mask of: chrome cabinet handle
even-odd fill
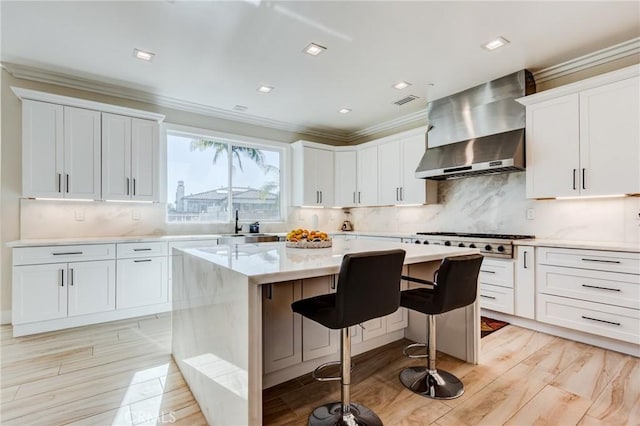
[[[480,272],[495,274],[496,273],[495,271],[487,270],[480,270]]]
[[[66,174],[66,193],[69,193],[69,174]]]
[[[400,201],[404,201],[404,188],[402,187],[400,187]]]
[[[69,285],[72,286],[74,285],[74,270],[75,269],[71,268],[69,270]]]
[[[595,259],[584,258],[580,259],[583,261],[592,262],[606,263],[615,264],[619,264],[622,262],[618,261],[607,260]]]
[[[127,190],[126,194],[127,196],[130,195],[130,178],[127,177],[126,179],[127,183],[126,184],[127,187],[126,192]]]
[[[133,194],[135,197],[136,193],[136,178],[133,178]]]
[[[527,256],[528,252],[526,251],[525,250],[523,257],[523,265],[524,269],[528,269],[527,262]]]
[[[604,320],[590,317],[582,315],[581,318],[593,321],[605,323],[613,325],[620,326],[621,324],[621,323]]]
[[[150,251],[153,249],[151,248],[135,248],[132,250],[136,252],[143,251]]]
[[[63,287],[64,287],[64,269],[60,269],[60,286]]]
[[[84,253],[81,251],[77,252],[55,252],[51,254],[55,256],[58,255],[81,255]]]
[[[589,285],[585,284],[581,284],[582,287],[589,288],[605,290],[612,291],[620,292],[622,290],[620,289],[612,288],[597,286]]]
[[[573,169],[573,190],[576,190],[577,189],[576,184],[576,175],[577,169]]]
[[[585,178],[586,168],[582,168],[582,189],[587,189],[586,186]]]
[[[480,295],[480,297],[489,299],[496,300],[496,297],[483,295]]]
[[[335,290],[336,288],[336,284],[335,275],[332,275],[331,280],[331,284],[330,286],[332,290]]]
[[[134,260],[134,263],[146,262],[150,262],[153,260],[151,259],[140,259],[138,260]]]
[[[359,190],[358,195],[358,202],[360,205],[361,201],[361,193]]]
[[[62,185],[61,178],[62,180],[62,175],[61,173],[57,173],[58,183],[58,192],[61,193],[62,191]]]
[[[267,287],[267,299],[272,300],[273,296],[272,291],[272,284],[269,284]]]
[[[356,193],[354,190],[353,195],[353,202],[355,205],[356,201]]]
[[[320,195],[320,203],[324,202],[323,201],[323,192],[321,191],[319,191]]]

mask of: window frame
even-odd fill
[[[167,180],[168,160],[168,135],[188,137],[197,137],[205,139],[215,139],[228,144],[228,174],[229,184],[232,185],[232,163],[231,146],[237,146],[276,151],[280,153],[280,180],[279,184],[280,190],[280,218],[269,220],[260,219],[260,223],[286,223],[287,213],[286,206],[288,206],[290,174],[289,165],[290,145],[286,143],[265,139],[222,132],[212,130],[169,123],[164,123],[161,127],[162,142],[161,147],[161,197],[160,201],[166,205],[164,211],[164,219],[166,224],[171,226],[208,225],[230,224],[234,222],[234,218],[232,214],[232,196],[228,200],[228,208],[229,214],[226,221],[172,222],[168,220],[168,202],[167,196],[168,184]],[[240,222],[247,223],[255,221],[257,219],[241,218]]]

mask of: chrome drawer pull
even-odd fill
[[[84,253],[80,251],[81,252],[62,252],[52,253],[52,255],[81,255]]]
[[[485,270],[480,270],[480,272],[487,273],[495,274],[496,273],[495,271]]]
[[[590,262],[609,263],[614,264],[620,264],[621,262],[622,261],[617,261],[607,260],[595,259],[583,258],[580,260]]]
[[[583,315],[582,318],[585,319],[593,321],[595,321],[609,324],[619,326],[622,324],[620,323],[609,321],[604,320],[588,317]]]
[[[582,284],[582,287],[598,289],[606,290],[611,291],[615,291],[619,292],[621,291],[620,289],[597,286]]]
[[[140,260],[134,260],[134,263],[146,262],[150,262],[153,260],[151,259],[142,259]]]
[[[141,251],[150,251],[153,249],[151,248],[136,248],[132,250],[136,252]]]
[[[480,297],[489,299],[496,300],[496,297],[483,295],[480,295]]]

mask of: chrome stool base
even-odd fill
[[[309,417],[308,426],[382,426],[383,424],[379,417],[370,409],[362,405],[354,403],[349,404],[350,412],[343,416],[341,402],[334,402],[316,408]]]
[[[404,386],[416,394],[435,399],[452,399],[457,398],[463,394],[464,390],[463,383],[454,375],[446,371],[438,369],[434,370],[429,370],[425,367],[410,367],[403,370],[400,374],[400,380]]]

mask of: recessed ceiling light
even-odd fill
[[[405,81],[401,81],[391,86],[394,88],[400,90],[405,88],[411,85],[411,83]]]
[[[506,39],[500,36],[482,45],[483,48],[490,51],[495,50],[505,45],[511,43]]]
[[[313,43],[309,43],[304,50],[304,53],[306,53],[313,56],[316,56],[323,52],[326,48],[326,47]]]
[[[239,105],[235,105],[233,108],[233,110],[241,112],[244,112],[248,110],[248,108],[247,106]]]
[[[271,92],[274,88],[274,87],[263,85],[259,86],[256,90],[262,93],[267,93]]]
[[[140,49],[134,48],[133,55],[135,57],[138,59],[146,61],[152,61],[155,55],[154,53],[141,50]]]
[[[352,111],[352,110],[347,108],[343,108],[338,111],[338,112],[344,114],[346,114]]]

